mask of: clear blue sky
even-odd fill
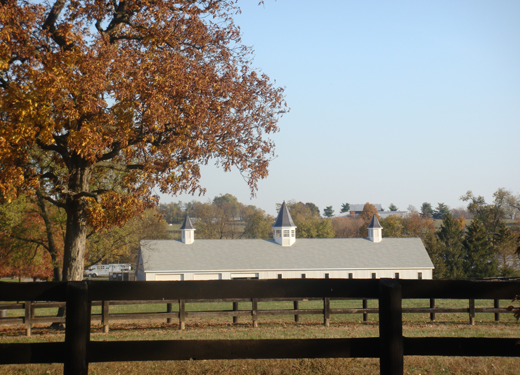
[[[234,194],[243,204],[252,204],[275,215],[275,203],[290,199],[315,203],[322,210],[331,204],[338,214],[342,203],[381,203],[386,209],[391,202],[404,210],[410,205],[420,208],[422,202],[444,202],[453,208],[464,205],[458,198],[469,189],[491,201],[493,192],[502,187],[520,193],[520,176],[517,163],[520,125],[520,1],[439,0],[405,1],[338,1],[266,0],[264,6],[250,0],[238,2],[243,13],[235,18],[243,33],[243,44],[255,47],[254,65],[286,89],[286,100],[291,111],[279,121],[280,132],[271,137],[275,141],[277,157],[271,164],[269,177],[260,182],[256,198],[251,200],[249,188],[238,172],[225,173],[214,167],[203,168],[202,185],[207,188],[206,196],[161,196],[161,202],[198,200],[205,201],[224,193]]]

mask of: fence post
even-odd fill
[[[294,310],[298,310],[299,308],[299,302],[294,300],[293,305]],[[297,322],[299,322],[300,318],[299,320],[299,314],[297,313],[295,313],[294,317],[294,321]]]
[[[363,309],[367,309],[368,306],[367,299],[363,299],[362,302],[362,307]],[[364,312],[363,313],[363,322],[367,322],[368,320],[368,313]]]
[[[257,298],[253,298],[252,301],[252,314],[253,328],[257,328],[258,326],[258,302]]]
[[[494,299],[494,308],[498,309],[500,304],[499,301],[501,300],[497,299]],[[496,312],[498,313],[495,313],[494,317],[496,322],[500,321],[500,313]]]
[[[324,325],[325,327],[329,327],[330,325],[330,298],[326,297],[323,299],[324,307]]]
[[[475,301],[474,299],[470,299],[469,302],[469,315],[470,325],[475,325]]]
[[[109,301],[102,300],[102,317],[103,333],[108,333],[109,331]]]
[[[185,300],[179,300],[179,328],[180,330],[184,330],[185,328],[185,314],[186,316],[185,309]]]
[[[435,308],[435,300],[436,299],[432,298],[430,300],[430,308],[433,309]],[[431,321],[435,321],[435,313],[433,312],[431,313],[430,314],[430,319]]]
[[[25,301],[24,305],[25,309],[25,316],[24,320],[26,331],[26,335],[27,337],[31,337],[32,325],[33,327],[32,321],[34,314],[34,310],[32,306],[32,301]]]
[[[88,281],[75,281],[67,283],[66,300],[66,312],[65,348],[64,375],[88,375],[87,349],[90,338],[91,303],[88,297]]]
[[[166,304],[166,312],[169,314],[171,314],[173,310],[172,309],[172,303],[170,302]],[[169,324],[173,322],[172,321],[171,315],[168,315],[167,319],[167,323]]]
[[[379,286],[380,291],[379,300],[379,316],[380,346],[380,373],[383,375],[402,375],[404,370],[404,353],[402,329],[402,290],[397,280],[393,279],[380,279]]]
[[[233,311],[236,312],[239,310],[239,306],[238,302],[233,302]],[[238,315],[234,315],[236,316],[233,316],[233,322],[234,324],[238,323]]]

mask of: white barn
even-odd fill
[[[188,215],[181,229],[182,240],[141,240],[138,258],[137,273],[138,280],[205,280],[303,278],[364,278],[432,279],[433,265],[424,247],[420,238],[382,238],[382,228],[375,215],[368,228],[369,232],[369,239],[358,238],[296,239],[296,227],[284,202],[273,228],[273,240],[254,239],[232,240],[195,240],[194,235],[195,230]]]

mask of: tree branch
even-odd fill
[[[59,16],[65,6],[66,0],[57,0],[54,4],[45,21],[42,27],[45,31],[46,28],[51,34],[52,39],[60,46],[63,47],[67,45],[66,39],[56,34],[56,23]]]
[[[119,163],[112,161],[101,161],[94,165],[94,167],[107,168],[114,170],[125,172],[129,172],[128,171],[140,169],[140,170],[144,169],[144,165],[137,164],[133,165],[127,165]]]
[[[66,205],[65,204],[47,196],[42,196],[42,198],[48,201],[56,206],[66,209]]]

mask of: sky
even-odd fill
[[[276,203],[292,200],[315,203],[321,210],[330,205],[338,215],[342,204],[379,203],[386,209],[392,202],[402,211],[413,205],[419,210],[423,202],[444,203],[453,208],[465,205],[459,198],[469,190],[491,202],[493,193],[502,186],[516,194],[520,193],[520,176],[516,163],[520,126],[520,1],[498,0],[346,1],[265,0],[264,5],[248,0],[237,3],[243,12],[234,18],[242,33],[242,42],[255,50],[253,66],[285,89],[285,99],[290,109],[278,122],[280,131],[270,137],[275,143],[277,157],[271,162],[268,177],[259,182],[255,198],[251,199],[251,191],[238,171],[226,173],[213,166],[203,167],[201,183],[207,190],[206,196],[161,196],[161,203],[196,200],[207,201],[221,194],[231,193],[242,203],[258,206],[271,215],[276,215]]]

